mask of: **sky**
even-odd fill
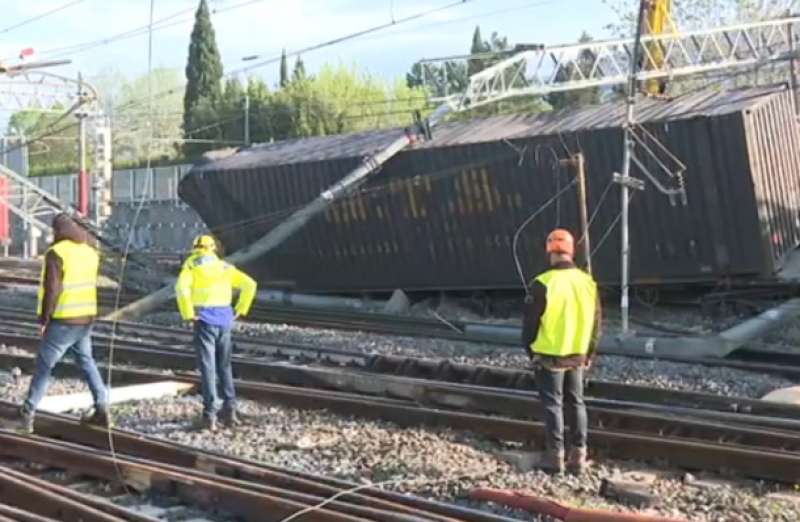
[[[553,44],[574,42],[584,30],[597,38],[608,36],[607,25],[617,20],[617,14],[602,0],[468,0],[448,9],[347,42],[304,54],[305,70],[312,72],[324,63],[356,64],[389,81],[404,75],[417,59],[468,53],[474,27],[479,24],[485,40],[495,31],[507,37],[510,43],[538,43]],[[29,60],[64,58],[72,60],[72,64],[56,69],[61,74],[73,76],[79,71],[87,78],[115,71],[130,79],[146,73],[148,61],[148,34],[112,40],[115,36],[147,26],[151,0],[3,0],[4,14],[0,28],[0,55],[8,62],[16,62],[21,49],[33,48],[35,53]],[[285,49],[290,52],[351,33],[457,2],[446,0],[209,0],[216,36],[226,73],[253,63],[241,61],[244,56],[276,57]],[[153,34],[152,66],[184,69],[195,10],[200,0],[154,0],[154,21],[165,19]],[[247,75],[260,76],[275,85],[279,66],[274,64],[248,71]],[[18,27],[13,26],[63,6],[62,10]],[[88,48],[75,47],[88,42],[96,44]]]

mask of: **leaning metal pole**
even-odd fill
[[[641,0],[640,4],[631,64],[627,85],[626,118],[623,134],[623,160],[621,176],[618,180],[621,186],[621,304],[622,334],[626,335],[629,331],[629,310],[630,250],[629,227],[629,193],[631,181],[630,173],[634,144],[631,134],[634,121],[634,113],[637,91],[637,76],[640,66],[639,62],[641,55],[640,48],[647,0]]]
[[[368,159],[342,179],[326,190],[305,206],[297,211],[260,239],[226,258],[231,264],[245,264],[258,258],[277,247],[302,228],[313,218],[328,209],[334,202],[348,196],[382,165],[406,147],[409,143],[409,137],[404,134]],[[106,319],[115,320],[125,317],[137,317],[155,310],[174,296],[174,286],[169,285],[108,315]],[[453,108],[447,103],[437,108],[428,120],[433,127]]]

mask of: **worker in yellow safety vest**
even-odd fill
[[[21,408],[22,432],[32,433],[34,428],[34,415],[38,405],[46,393],[52,370],[68,351],[72,353],[88,383],[95,405],[93,414],[83,417],[89,424],[109,426],[111,422],[108,410],[108,393],[92,355],[91,334],[93,321],[97,313],[97,283],[99,267],[99,254],[89,243],[89,235],[68,214],[58,214],[52,222],[54,240],[45,255],[38,295],[38,315],[41,327],[42,342],[37,355],[34,372],[27,396]]]
[[[220,418],[224,424],[232,427],[240,424],[236,410],[236,401],[231,362],[232,353],[231,330],[235,319],[248,313],[256,293],[256,282],[246,274],[218,257],[216,241],[211,235],[201,235],[194,240],[192,252],[184,263],[175,287],[178,307],[183,320],[193,322],[194,335],[193,340],[201,375],[201,390],[203,398],[203,414],[198,423],[199,427],[214,431],[217,426],[217,379],[223,402]],[[240,292],[234,309],[232,305],[234,288]]]
[[[600,334],[601,310],[596,283],[591,275],[576,267],[574,260],[575,249],[573,236],[567,230],[557,229],[548,234],[546,245],[550,268],[531,282],[526,300],[523,324],[523,341],[525,349],[533,363],[538,390],[544,413],[546,449],[541,459],[540,467],[561,474],[565,467],[564,408],[571,428],[569,440],[571,448],[566,460],[566,468],[580,474],[587,468],[587,417],[583,394],[583,372],[591,366]]]

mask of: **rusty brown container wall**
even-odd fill
[[[511,240],[518,225],[569,182],[574,174],[557,166],[557,160],[580,150],[586,158],[589,213],[597,215],[592,223],[595,273],[602,282],[615,284],[619,278],[619,232],[616,228],[606,235],[620,212],[619,187],[608,185],[621,164],[622,108],[617,104],[564,113],[501,117],[441,125],[432,140],[399,153],[353,197],[332,207],[275,251],[248,267],[262,282],[316,292],[348,292],[390,290],[502,289],[520,287],[511,252]],[[785,257],[800,241],[798,206],[800,194],[800,133],[792,112],[790,95],[784,87],[772,87],[718,93],[700,92],[671,101],[645,100],[637,111],[640,122],[686,165],[687,206],[674,206],[648,182],[646,191],[635,193],[631,206],[632,275],[634,283],[714,282],[729,277],[773,276]],[[399,132],[395,130],[289,141],[253,147],[222,160],[195,167],[181,182],[180,193],[232,251],[258,239],[300,205],[312,199]],[[543,268],[543,240],[549,230],[559,225],[577,231],[578,212],[576,191],[570,190],[531,224],[523,235],[520,252],[526,273],[531,276]],[[645,178],[635,167],[634,176]]]

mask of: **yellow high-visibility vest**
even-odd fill
[[[546,287],[546,308],[542,316],[537,336],[530,348],[534,353],[551,356],[562,357],[588,354],[594,324],[597,302],[597,286],[592,277],[578,268],[548,270],[535,279]]]
[[[57,301],[55,309],[52,315],[52,319],[65,319],[97,315],[97,284],[99,265],[99,256],[96,250],[89,245],[68,240],[62,240],[51,247],[48,252],[52,251],[61,259],[63,272],[62,289]],[[43,268],[38,294],[37,314],[41,315],[43,310],[45,264]]]
[[[230,306],[232,302],[234,287],[241,291],[234,313],[242,316],[247,314],[255,297],[256,289],[255,281],[232,265],[218,258],[215,254],[199,252],[191,255],[184,264],[175,286],[177,301],[180,313],[184,320],[194,319],[194,307],[207,307]]]

